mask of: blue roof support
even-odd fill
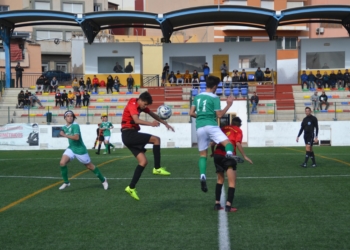
[[[0,36],[2,39],[5,52],[5,79],[6,83],[5,86],[6,88],[10,88],[11,74],[11,66],[10,47],[10,41],[14,28],[14,24],[9,22],[5,20],[0,19]]]

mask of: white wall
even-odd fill
[[[85,74],[96,74],[98,71],[98,57],[134,57],[134,73],[138,74],[142,73],[142,45],[139,43],[97,43],[89,44],[85,43]],[[114,73],[112,68],[116,65],[110,65],[111,70],[110,73]]]
[[[277,68],[278,84],[294,84],[298,82],[298,59],[288,59],[286,60],[277,60]]]
[[[276,49],[276,41],[270,41],[266,42],[240,42],[235,43],[231,42],[223,43],[199,43],[179,44],[171,43],[167,44],[163,44],[163,63],[170,62],[170,57],[181,56],[206,56],[206,62],[208,62],[208,66],[213,70],[213,55],[229,55],[229,72],[235,69],[239,70],[239,55],[266,55],[266,67],[276,69],[277,52]],[[254,71],[257,69],[252,69],[246,68],[246,71]],[[169,64],[171,71],[173,66]]]

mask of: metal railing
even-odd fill
[[[160,86],[159,75],[153,75],[143,74],[142,85],[144,87],[158,87]]]

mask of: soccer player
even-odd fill
[[[229,186],[228,191],[227,199],[225,207],[225,212],[235,212],[238,210],[232,206],[235,192],[236,180],[236,168],[237,163],[234,159],[224,157],[226,156],[225,147],[221,144],[217,144],[215,151],[214,150],[215,143],[212,148],[216,170],[217,176],[217,181],[215,195],[216,199],[214,207],[214,210],[219,210],[223,209],[220,204],[220,199],[223,185],[225,180],[224,173],[226,171]],[[222,130],[227,136],[234,147],[234,153],[236,156],[236,147],[240,152],[245,160],[252,164],[254,163],[246,156],[242,146],[243,133],[240,128],[242,123],[241,119],[238,117],[234,117],[232,120],[232,125],[223,126]]]
[[[166,176],[171,174],[166,169],[160,166],[161,155],[160,150],[160,138],[154,135],[138,132],[140,129],[140,125],[143,125],[155,127],[159,127],[161,122],[168,129],[174,131],[173,127],[169,125],[166,121],[160,119],[158,115],[153,112],[147,107],[153,103],[152,97],[148,92],[144,92],[137,98],[131,98],[125,108],[123,112],[121,125],[122,139],[123,142],[133,154],[139,163],[136,168],[132,179],[129,186],[124,189],[130,196],[137,200],[139,200],[135,186],[140,178],[142,173],[148,162],[144,152],[146,152],[145,145],[148,144],[153,144],[154,165],[153,174]],[[139,116],[142,111],[150,115],[155,120],[151,122],[140,119]]]
[[[206,91],[197,95],[194,99],[190,112],[190,116],[196,118],[197,139],[200,158],[198,163],[200,174],[200,178],[201,188],[203,192],[208,192],[206,181],[207,154],[207,150],[211,140],[216,143],[220,143],[225,147],[226,157],[229,158],[234,158],[239,163],[243,162],[243,160],[233,154],[233,145],[217,124],[217,118],[222,118],[232,105],[234,97],[230,95],[227,99],[227,106],[221,111],[220,101],[219,97],[215,93],[219,83],[220,83],[220,78],[213,76],[208,76],[206,83]]]
[[[314,154],[313,149],[312,147],[314,142],[318,144],[318,130],[319,130],[317,118],[315,116],[311,115],[311,108],[306,106],[305,111],[306,116],[302,121],[300,130],[296,139],[296,142],[300,141],[299,140],[300,135],[304,132],[304,137],[306,152],[304,163],[301,164],[301,168],[302,167],[306,168],[309,158],[311,158],[312,162],[312,167],[316,167],[315,155]]]
[[[61,170],[61,174],[63,178],[64,182],[59,188],[60,191],[70,186],[70,183],[68,179],[68,174],[67,163],[76,158],[97,176],[102,183],[104,189],[107,190],[108,188],[108,184],[107,179],[103,176],[99,170],[91,161],[87,150],[83,142],[81,135],[80,128],[78,124],[74,122],[76,118],[74,114],[70,109],[64,113],[64,119],[66,120],[67,124],[63,126],[60,132],[60,136],[68,138],[69,143],[69,147],[64,152],[60,161]]]
[[[109,142],[111,134],[110,130],[114,128],[111,122],[108,121],[108,117],[107,114],[105,114],[101,116],[102,122],[100,125],[100,130],[104,131],[103,132],[105,148],[105,152],[103,154],[110,154],[110,147]]]

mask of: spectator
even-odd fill
[[[124,72],[127,73],[132,73],[133,71],[133,66],[132,66],[130,61],[126,67],[125,66]]]
[[[197,71],[195,70],[194,69],[192,76],[192,81],[193,87],[198,87],[199,85],[199,76]]]
[[[172,70],[168,77],[168,82],[172,84],[172,83],[176,83],[177,78],[176,77],[173,71]]]
[[[169,67],[167,62],[163,68],[162,75],[162,86],[165,86],[166,80],[169,73]]]
[[[72,85],[71,85],[73,89],[74,93],[75,92],[79,91],[79,83],[76,77],[75,76],[72,82]]]
[[[329,105],[328,101],[328,97],[325,93],[325,91],[322,91],[322,95],[320,95],[319,99],[320,103],[319,105],[321,111],[322,109],[322,105],[326,105],[325,111],[326,110],[328,110]]]
[[[95,74],[92,81],[92,82],[95,94],[96,93],[98,93],[99,81],[99,80],[96,76]]]
[[[48,79],[47,80],[46,76],[43,76],[44,82],[43,87],[43,91],[44,93],[48,93],[50,88],[50,83]]]
[[[343,74],[344,78],[344,87],[349,87],[350,81],[350,74],[348,70],[349,69],[346,69],[344,75]]]
[[[272,81],[272,74],[269,68],[266,68],[265,72],[264,73],[264,77],[265,79],[263,80],[268,81]]]
[[[203,72],[205,80],[206,82],[208,75],[209,77],[210,71],[210,69],[207,62],[205,62],[205,64],[203,66]]]
[[[90,100],[90,96],[88,92],[86,91],[88,90],[85,90],[83,96],[83,106],[89,106]]]
[[[300,75],[301,81],[301,85],[302,89],[304,89],[304,85],[305,83],[308,90],[310,87],[308,79],[308,75],[307,75],[305,70],[303,70],[301,77]]]
[[[107,85],[106,90],[108,95],[110,91],[112,94],[113,92],[114,81],[113,78],[110,74],[107,78]]]
[[[56,77],[53,77],[50,83],[50,93],[55,92],[56,92],[56,91],[58,87],[58,79],[57,81]]]
[[[127,82],[128,92],[133,93],[134,78],[133,78],[131,74],[130,73],[127,79]]]
[[[329,69],[329,65],[328,67],[327,63],[324,63],[323,67],[321,68],[324,69]]]
[[[74,104],[75,96],[74,94],[70,89],[68,95],[68,100],[71,105],[73,105]]]
[[[67,95],[66,90],[63,90],[63,93],[61,94],[62,102],[62,106],[64,106],[68,107],[69,106],[68,99],[68,93]]]
[[[328,87],[329,88],[331,84],[330,83],[330,78],[328,74],[327,75],[327,71],[325,71],[323,77],[322,76],[323,85],[324,87]]]
[[[312,72],[313,71],[310,71],[308,76],[308,80],[310,89],[312,88],[313,90],[315,87],[315,81],[316,77],[315,76]]]
[[[227,65],[226,64],[224,60],[221,66],[220,65],[221,77],[221,81],[223,81],[223,78],[227,75],[228,69]]]
[[[228,73],[224,78],[223,81],[225,87],[228,88],[230,87],[232,80],[232,79]]]
[[[55,95],[55,101],[56,101],[55,105],[57,108],[58,103],[61,108],[63,106],[62,97],[62,96],[59,89],[57,89]]]
[[[338,70],[336,77],[338,90],[339,88],[343,88],[344,78],[342,73],[341,70]]]
[[[86,85],[88,92],[91,92],[92,88],[92,83],[90,77],[87,77],[86,84]]]
[[[310,99],[312,101],[313,107],[313,111],[317,110],[315,109],[319,110],[319,98],[317,90],[316,92],[315,90],[314,95],[311,96]]]
[[[101,80],[99,84],[100,87],[103,88],[101,87],[106,87],[106,82],[103,80]]]
[[[43,107],[43,106],[37,96],[33,94],[32,95],[30,91],[29,93],[29,98],[30,106],[33,107],[35,102],[36,102],[41,106],[39,107]]]
[[[190,75],[189,70],[186,70],[185,74],[183,75],[184,81],[184,83],[191,83],[191,73]]]
[[[76,102],[75,106],[76,108],[79,107],[80,109],[81,105],[81,93],[78,91],[75,92]]]
[[[20,88],[22,88],[22,76],[24,69],[20,66],[20,62],[18,62],[15,68],[16,74],[16,88],[18,88],[18,80],[20,83]]]
[[[233,73],[231,81],[232,81],[233,87],[237,87],[241,84],[239,84],[240,80],[240,78],[238,74],[238,71],[237,70],[233,70]]]
[[[323,83],[322,79],[323,77],[320,72],[321,71],[317,70],[316,79],[316,84],[319,89],[322,89],[323,87]]]
[[[27,89],[24,95],[25,98],[24,103],[25,101],[25,106],[29,106],[30,103],[29,98],[29,92]]]
[[[335,88],[337,80],[337,77],[334,71],[335,70],[332,70],[330,76],[330,83],[332,88]]]
[[[182,75],[178,69],[176,76],[175,74],[176,78],[176,82],[177,86],[179,83],[183,84],[184,82],[183,76]]]
[[[42,75],[37,79],[36,84],[36,93],[40,93],[38,92],[42,93],[44,84],[45,82],[44,76]]]
[[[84,91],[85,89],[85,83],[83,77],[81,77],[79,81],[79,91]]]
[[[116,64],[113,69],[114,72],[119,73],[123,73],[123,69],[121,65],[117,62],[116,63]]]
[[[241,74],[240,77],[240,85],[242,89],[242,87],[247,88],[248,86],[247,80],[248,82],[247,77],[245,70],[243,69]]]
[[[121,86],[120,81],[118,76],[115,76],[114,81],[114,85],[113,86],[116,91],[119,92],[120,86]]]
[[[256,112],[257,112],[257,106],[259,101],[259,97],[257,95],[255,91],[251,97],[251,101],[250,99],[252,105],[252,109],[251,113]]]
[[[263,80],[264,80],[264,74],[261,70],[260,67],[258,67],[255,73],[255,81],[258,81],[258,84],[261,85]]]
[[[16,108],[23,108],[25,104],[25,95],[23,90],[22,89],[18,95],[18,99],[17,97],[18,101],[18,105],[17,103]]]

